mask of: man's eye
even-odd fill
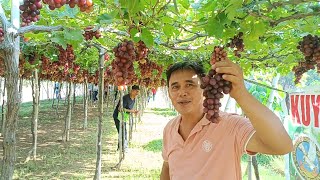
[[[170,88],[174,89],[177,89],[177,86],[173,86]]]
[[[195,86],[192,84],[187,84],[187,86]]]

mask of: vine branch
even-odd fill
[[[262,62],[262,61],[271,59],[276,58],[276,59],[285,57],[291,54],[294,54],[292,53],[289,53],[285,54],[276,56],[275,54],[268,55],[261,58],[254,58],[244,57],[247,59],[253,61],[257,61]],[[277,61],[279,61],[278,59]]]
[[[286,93],[288,93],[288,92],[283,90],[272,87],[258,82],[251,80],[247,79],[243,79],[246,81],[253,84],[257,84],[255,85],[266,87],[266,88],[278,91]]]
[[[277,26],[279,23],[290,20],[295,19],[300,19],[311,16],[315,16],[320,15],[320,11],[317,12],[305,13],[291,15],[291,16],[281,18],[272,22],[270,22],[270,25],[273,27]]]
[[[275,7],[276,7],[288,5],[297,5],[302,3],[315,2],[319,2],[319,0],[293,0],[289,1],[285,1],[275,2],[271,4]]]
[[[22,27],[20,28],[15,36],[17,37],[18,36],[28,32],[36,31],[49,32],[63,30],[64,28],[64,27],[60,25],[58,26],[46,26],[30,25],[32,26],[28,26]]]
[[[128,33],[124,31],[120,31],[112,28],[106,27],[102,28],[103,33],[104,32],[107,32],[114,33],[121,36],[130,36]]]

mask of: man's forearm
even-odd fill
[[[127,112],[134,113],[134,110],[126,109],[124,107],[124,111]]]
[[[262,104],[256,99],[248,92],[237,99],[236,100],[242,109],[245,113],[245,114],[250,120],[255,130],[256,130],[256,134],[263,143],[275,152],[280,153],[290,151],[292,147],[292,141],[288,135],[281,122],[277,116],[268,108]]]

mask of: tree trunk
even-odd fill
[[[129,116],[129,141],[128,141],[130,145],[131,139],[132,141],[132,137],[133,123],[133,116],[131,113]]]
[[[4,61],[6,73],[5,73],[7,93],[7,110],[5,122],[5,127],[3,143],[3,162],[1,175],[1,179],[11,180],[13,176],[14,168],[16,157],[15,158],[16,148],[16,131],[17,121],[20,104],[20,100],[18,88],[19,74],[19,66],[20,40],[20,36],[14,37],[14,34],[5,34],[5,42],[2,43],[8,43],[8,41],[12,44],[4,50]],[[20,20],[19,1],[12,1],[11,12],[11,22],[16,29],[20,28]],[[6,32],[7,29],[7,24],[2,24]]]
[[[98,106],[99,112],[98,129],[97,136],[97,151],[96,168],[95,173],[94,180],[100,180],[101,178],[101,164],[102,146],[102,129],[103,115],[103,111],[104,93],[104,57],[105,51],[102,49],[100,49],[99,60],[99,97],[98,102],[99,102]]]
[[[19,36],[16,40],[14,48],[6,49],[4,60],[5,62],[6,75],[7,101],[7,110],[5,122],[5,128],[3,144],[3,163],[1,177],[2,179],[11,180],[13,176],[15,160],[16,160],[15,154],[16,150],[16,132],[17,121],[20,104],[20,98],[18,89],[19,73],[18,63],[19,59]],[[16,1],[12,1],[13,4]]]
[[[22,100],[22,96],[23,84],[23,80],[24,79],[20,78],[19,83],[19,91],[18,89],[19,93],[20,98],[19,98],[21,102]]]
[[[76,84],[74,84],[73,93],[73,107],[76,103]]]
[[[38,130],[38,126],[39,108],[39,94],[40,96],[39,89],[39,85],[38,81],[39,81],[38,75],[38,71],[36,68],[34,71],[34,80],[33,87],[32,89],[34,90],[33,95],[33,103],[32,120],[31,128],[32,138],[32,156],[34,161],[36,158],[37,152],[37,148]]]
[[[39,105],[39,92],[38,75],[38,71],[36,68],[33,73],[34,75],[33,79],[32,80],[32,85],[33,103],[33,108],[31,125],[32,141],[32,148],[29,154],[32,155],[33,160],[37,159],[36,158],[37,142],[37,131],[38,123]]]
[[[258,168],[258,164],[257,161],[256,156],[253,156],[252,159],[252,164],[254,168],[254,172],[255,174],[256,180],[260,180],[259,172]]]
[[[124,158],[125,157],[123,145],[124,137],[124,120],[123,122],[124,118],[123,103],[122,98],[123,100],[123,90],[119,90],[120,95],[119,106],[121,110],[119,113],[121,113],[120,123],[118,139],[119,147],[119,161],[117,165],[116,164],[115,169],[119,169]]]
[[[140,99],[138,96],[136,99],[136,104],[135,102],[136,109],[140,110],[140,103],[139,105],[140,101]],[[140,120],[141,116],[140,118],[140,114],[139,112],[138,117],[136,117],[135,118],[134,124],[135,130],[136,131],[137,118],[139,118],[139,122]]]
[[[49,88],[49,81],[46,81],[47,89],[47,99],[50,100],[49,91],[50,93]]]
[[[67,87],[67,86],[65,94],[66,94],[66,97],[67,97],[67,94],[69,95],[70,94],[71,96],[72,92],[69,91],[70,90],[70,87],[69,87],[70,86],[70,82]],[[64,107],[66,105],[67,101],[69,101],[68,98],[65,98],[65,101],[64,101]],[[72,98],[70,99],[71,100]],[[69,91],[69,92],[68,92]],[[69,96],[68,96],[69,97]],[[69,102],[68,102],[69,103]],[[68,104],[69,105],[69,104]]]
[[[68,89],[69,89],[67,98],[68,100],[66,116],[65,121],[65,125],[62,137],[62,141],[64,142],[69,141],[70,129],[71,119],[72,103],[71,98],[72,100],[72,90],[73,84],[70,80],[68,87]]]
[[[5,103],[6,87],[6,78],[4,81],[4,85],[2,93],[2,100],[1,113],[2,111],[1,118],[2,120],[1,127],[2,125],[1,130],[1,134],[2,138],[4,136],[5,128],[5,107],[6,103]]]
[[[252,165],[251,167],[252,161],[252,156],[249,156],[248,159],[248,167],[247,168],[248,180],[252,180]]]
[[[2,80],[3,82],[2,77],[0,77],[0,102],[2,102],[2,98],[1,95],[3,91],[2,88]],[[3,89],[4,89],[4,88],[3,87]],[[0,122],[0,124],[1,124],[1,123]]]
[[[84,120],[83,129],[87,129],[88,120],[87,122],[88,116],[88,81],[86,77],[84,84],[84,101],[83,99],[84,107]]]
[[[142,87],[142,93],[141,98],[142,96],[142,100],[141,104],[142,102],[142,107],[140,113],[142,117],[143,113],[144,108],[145,110],[146,102],[145,104],[146,100],[145,96],[146,97],[145,95],[146,93],[145,94],[146,88]]]

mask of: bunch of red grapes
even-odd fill
[[[3,40],[4,42],[4,31],[2,27],[0,27],[0,44]]]
[[[215,70],[211,69],[208,74],[203,77],[202,76],[202,81],[201,88],[204,89],[203,95],[205,96],[205,99],[203,104],[204,108],[204,113],[206,113],[206,118],[209,120],[214,123],[218,123],[219,112],[219,108],[221,107],[220,99],[223,98],[223,94],[228,94],[231,90],[232,86],[230,82],[225,80],[222,78],[222,74],[216,72]],[[223,47],[215,46],[211,56],[211,62],[210,60],[211,65],[215,64],[216,62],[223,61],[227,58],[227,54]]]
[[[85,31],[83,35],[86,41],[94,39],[93,38],[94,36],[97,40],[98,39],[101,37],[101,32],[99,30],[93,31],[93,27],[91,26],[89,26],[85,28]]]
[[[69,69],[71,69],[75,70],[74,67],[74,63],[75,57],[73,47],[71,45],[67,45],[66,51],[65,49],[64,49],[60,46],[58,47],[59,51],[60,52],[58,57],[60,66],[63,66],[63,71],[64,69],[62,76],[63,74],[63,78],[67,79],[69,74]],[[76,71],[77,72],[79,69],[76,70]]]
[[[127,84],[130,83],[134,76],[134,71],[133,62],[136,58],[136,54],[134,48],[134,44],[132,41],[124,40],[123,42],[118,44],[117,46],[113,48],[113,51],[115,56],[115,60],[111,63],[112,67],[112,72],[113,70],[115,82],[117,86],[122,86]]]
[[[240,58],[241,56],[240,51],[241,53],[244,49],[243,38],[243,32],[239,32],[237,36],[236,34],[233,38],[230,38],[230,42],[226,44],[226,47],[229,47],[234,49],[234,55]]]
[[[19,9],[22,11],[21,16],[22,22],[21,27],[29,25],[33,22],[37,22],[40,18],[40,10],[42,7],[42,5],[41,0],[24,0],[22,5],[19,6]]]
[[[44,5],[45,4],[48,4],[49,5],[49,9],[51,10],[55,10],[57,7],[57,9],[60,8],[66,4],[67,4],[67,0],[43,0]]]
[[[93,1],[91,0],[43,0],[44,3],[49,5],[49,9],[52,10],[57,9],[55,8],[60,8],[66,4],[70,4],[69,5],[70,8],[74,8],[77,5],[80,9],[81,12],[91,12],[93,9]]]
[[[71,7],[71,3],[73,5],[74,3],[75,5],[77,1],[79,2],[77,4],[80,9],[81,12],[91,12],[93,9],[93,0],[75,0],[70,0],[69,6]]]
[[[317,66],[317,72],[320,73],[320,38],[317,36],[313,36],[310,34],[306,35],[308,36],[304,36],[302,41],[300,41],[298,46],[296,47],[304,54],[305,58],[305,61],[299,62],[299,64],[293,68],[294,73],[296,78],[295,81],[296,84],[299,83],[299,82],[301,78],[304,73],[311,69],[315,69],[315,66]]]
[[[158,66],[155,62],[148,60],[150,59],[144,59],[146,60],[145,63],[143,63],[139,62],[138,65],[139,63],[139,68],[141,73],[141,77],[144,78],[151,78],[152,76],[152,74],[153,70],[158,68]]]
[[[137,56],[137,60],[141,60],[146,58],[148,54],[149,49],[147,48],[144,42],[140,40],[137,44],[136,47],[137,47],[136,50]]]

